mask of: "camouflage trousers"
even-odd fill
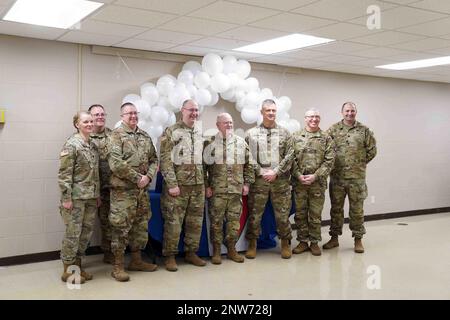
[[[163,256],[169,256],[178,254],[178,246],[181,232],[184,224],[184,243],[186,252],[198,252],[202,229],[205,198],[205,188],[203,184],[199,185],[179,186],[181,193],[176,197],[171,197],[168,193],[166,184],[163,188],[161,200],[161,205],[164,221],[163,247],[162,252]]]
[[[296,211],[294,219],[297,227],[297,241],[306,242],[316,243],[321,241],[321,217],[325,199],[326,181],[324,187],[319,181],[315,181],[311,186],[299,184],[294,187],[294,194],[296,206]]]
[[[361,238],[366,232],[364,226],[364,215],[363,204],[368,195],[367,191],[367,187],[364,179],[336,179],[332,177],[330,181],[330,188],[329,190],[331,202],[331,211],[330,209],[331,223],[329,235],[336,236],[342,235],[342,231],[344,222],[344,206],[345,198],[348,194],[349,204],[349,211],[350,229],[352,232],[352,237]]]
[[[291,207],[291,192],[288,180],[284,181],[277,181],[270,183],[264,181],[262,177],[257,177],[255,183],[251,185],[248,197],[249,218],[246,236],[247,240],[257,239],[260,235],[261,231],[261,222],[265,207],[269,197],[270,199],[274,210],[277,232],[280,239],[292,239],[292,231],[289,219],[289,215]]]
[[[95,221],[95,217],[97,210],[97,203],[96,199],[90,199],[86,200],[73,200],[73,207],[71,210],[65,209],[61,204],[60,212],[66,227],[65,234],[62,242],[61,257],[62,261],[66,264],[73,264],[77,258],[84,256],[93,232]]]
[[[238,239],[240,226],[240,218],[242,210],[242,194],[233,194],[219,193],[213,195],[209,201],[209,205],[208,212],[209,212],[211,228],[210,227],[211,235],[211,242],[214,244],[222,244],[223,240],[223,231],[224,220],[226,221],[225,226],[225,245],[234,247]]]
[[[146,188],[142,189],[133,189],[111,188],[111,210],[109,220],[112,228],[111,235],[111,246],[112,252],[123,252],[129,243],[131,250],[144,249],[148,241],[148,225],[151,215],[149,196]]]
[[[100,221],[101,233],[101,247],[104,252],[111,251],[111,225],[109,221],[110,205],[110,189],[102,189],[100,193],[101,205],[98,209],[98,216]]]

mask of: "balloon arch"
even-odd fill
[[[216,105],[220,97],[224,100],[235,103],[235,109],[241,113],[241,119],[248,124],[263,122],[260,112],[261,102],[266,99],[273,99],[277,105],[277,123],[292,132],[299,130],[300,126],[298,121],[290,118],[289,113],[292,103],[288,96],[275,97],[271,89],[267,88],[260,89],[258,79],[250,77],[251,67],[249,61],[237,59],[233,56],[226,56],[222,59],[219,55],[211,53],[203,57],[201,64],[195,61],[189,61],[184,64],[181,71],[176,78],[169,74],[164,75],[157,80],[156,84],[146,82],[140,86],[140,95],[134,94],[129,94],[124,97],[122,102],[132,102],[140,113],[139,127],[147,132],[155,142],[162,134],[165,128],[172,125],[176,122],[175,113],[180,111],[181,106],[184,101],[191,98],[197,101],[201,113],[205,108]],[[120,120],[116,125],[120,125]]]

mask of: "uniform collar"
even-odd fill
[[[138,133],[139,129],[140,128],[136,127],[136,130],[131,129],[124,121],[123,123],[122,121],[121,126],[127,133]]]

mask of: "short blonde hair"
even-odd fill
[[[76,125],[77,125],[81,117],[81,115],[86,115],[91,116],[91,114],[87,111],[80,111],[76,113],[73,117],[73,126],[77,129],[77,133],[79,130]]]

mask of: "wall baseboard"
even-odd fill
[[[0,266],[7,266],[24,264],[42,262],[47,261],[56,260],[60,259],[60,251],[52,251],[50,252],[46,252],[1,258],[0,259]],[[390,219],[406,217],[412,216],[423,215],[436,214],[446,212],[450,212],[450,207],[442,207],[440,208],[436,208],[416,210],[390,213],[378,214],[369,215],[365,216],[365,222],[370,221]],[[92,246],[87,249],[86,255],[93,255],[100,254],[103,252],[99,246]],[[322,226],[326,226],[330,225],[331,220],[322,220]],[[348,224],[349,220],[347,217],[343,223]],[[293,227],[296,225],[292,225]]]

